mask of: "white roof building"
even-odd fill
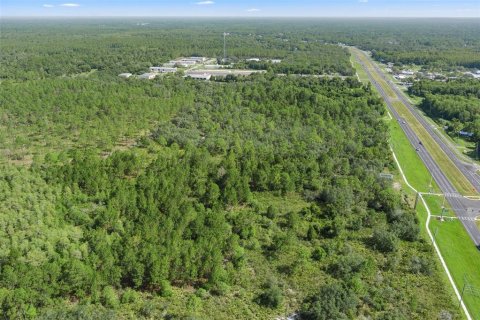
[[[277,64],[282,62],[282,60],[280,59],[271,59],[270,62],[274,64]]]
[[[203,80],[207,81],[210,80],[212,75],[208,73],[203,73],[205,74],[190,74],[185,77],[189,77],[193,79]]]
[[[185,60],[189,60],[199,62],[205,62],[206,60],[206,58],[204,57],[197,57],[193,56],[188,58],[182,59]]]
[[[258,58],[250,58],[245,60],[248,62],[258,62],[262,61]]]
[[[118,75],[120,77],[125,78],[129,78],[133,75],[130,73],[122,73]]]
[[[156,75],[155,73],[145,73],[141,75],[140,74],[139,79],[147,80],[150,80],[155,79]]]
[[[173,73],[177,72],[177,68],[163,67],[150,67],[150,72],[155,73]]]
[[[415,74],[414,71],[408,70],[404,70],[400,72],[402,73],[400,74],[407,75],[413,75]]]
[[[187,67],[192,66],[196,64],[196,61],[192,60],[187,60],[181,59],[183,60],[173,60],[169,62],[172,63],[175,65],[177,65],[183,67]]]

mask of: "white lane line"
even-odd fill
[[[431,217],[431,213],[429,208],[422,194],[418,194],[421,200],[427,211],[428,215],[426,223],[426,229],[428,234],[430,238],[443,267],[452,286],[457,297],[466,316],[467,320],[472,320],[468,310],[465,305],[458,289],[457,288],[446,263],[441,253],[429,228],[429,225]],[[393,157],[405,183],[415,192],[418,193],[416,189],[411,186],[406,177],[394,152],[392,148],[390,147]]]

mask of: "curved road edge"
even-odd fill
[[[407,179],[395,154],[392,148],[390,148],[394,159],[398,169],[404,181],[408,187],[418,194],[423,204],[427,211],[427,219],[425,227],[434,247],[436,253],[444,269],[448,279],[454,290],[456,296],[458,300],[467,319],[467,320],[471,320],[473,319],[470,314],[464,303],[461,295],[455,283],[446,263],[440,251],[440,250],[435,241],[435,239],[429,228],[431,217],[431,213],[429,208],[421,193],[420,193],[414,188],[410,184]]]

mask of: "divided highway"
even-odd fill
[[[433,130],[434,130],[428,123],[407,100],[394,84],[388,80],[379,68],[371,61],[372,68],[367,67],[363,61],[357,55],[362,55],[369,59],[362,51],[356,49],[352,49],[353,56],[363,68],[371,82],[376,88],[385,101],[392,115],[399,123],[413,147],[417,149],[420,157],[444,194],[446,195],[446,199],[470,236],[476,246],[480,249],[480,231],[473,219],[480,215],[480,201],[471,200],[463,197],[449,180],[428,151],[420,142],[420,140],[409,124],[397,111],[392,102],[399,101],[405,105],[408,109],[427,131],[439,146],[477,191],[480,191],[480,178],[476,172],[476,166],[463,162],[444,142]],[[380,77],[391,89],[395,94],[396,98],[390,98],[381,85],[375,79],[371,72],[375,72],[377,77]]]

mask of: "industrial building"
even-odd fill
[[[165,67],[150,67],[150,72],[155,73],[173,73],[177,72],[177,68]]]
[[[193,57],[188,57],[184,58],[182,57],[175,60],[172,60],[167,63],[163,64],[163,67],[173,67],[177,66],[182,67],[190,67],[197,64],[202,64],[207,61],[207,58],[203,57],[199,57],[191,56]]]
[[[207,81],[211,79],[212,75],[209,73],[205,73],[201,74],[190,74],[185,77],[190,77],[190,78],[199,80],[203,80]]]
[[[191,56],[193,57],[190,57],[182,59],[182,60],[189,61],[195,61],[197,63],[202,63],[206,61],[206,58],[204,57],[197,57]]]
[[[186,60],[183,59],[179,60],[174,60],[170,61],[170,64],[173,64],[175,66],[185,67],[189,67],[195,65],[197,62],[193,60]]]

